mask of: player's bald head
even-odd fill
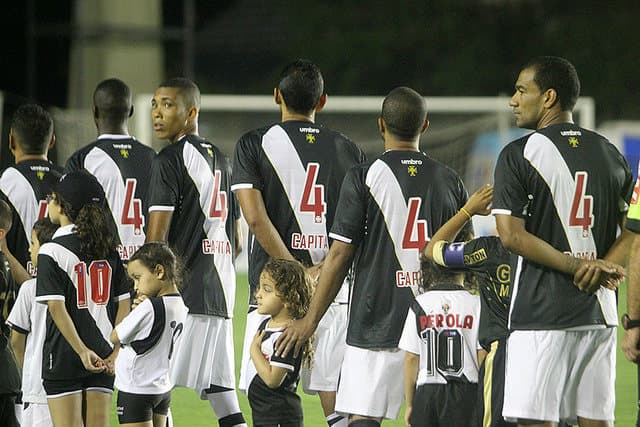
[[[158,87],[160,88],[164,87],[176,89],[179,96],[187,109],[194,107],[198,110],[200,109],[200,91],[198,86],[192,80],[181,77],[176,78],[172,78],[161,83]]]
[[[408,87],[397,87],[390,92],[385,98],[383,102],[381,116],[385,124],[386,130],[401,140],[410,141],[415,140],[422,132],[427,115],[426,103],[423,97],[416,91]]]
[[[97,86],[94,92],[93,98],[94,106],[99,117],[108,121],[116,123],[126,121],[128,117],[132,114],[132,96],[130,88],[121,80],[116,78],[111,78],[102,81]]]

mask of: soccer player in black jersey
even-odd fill
[[[13,215],[12,221],[13,225],[7,236],[6,242],[8,247],[10,262],[14,259],[32,275],[36,273],[30,261],[29,250],[31,231],[34,223],[47,215],[46,196],[51,193],[53,187],[61,175],[61,170],[47,159],[48,151],[55,143],[55,138],[52,119],[48,112],[38,105],[32,104],[26,104],[19,107],[13,116],[9,138],[10,149],[14,156],[16,164],[6,169],[0,178],[0,198],[8,202],[12,209]]]
[[[235,392],[235,382],[232,327],[231,321],[235,295],[235,273],[234,260],[239,248],[239,208],[230,189],[231,163],[218,148],[198,135],[198,116],[200,104],[200,93],[196,84],[185,78],[176,78],[164,82],[156,89],[152,102],[152,120],[156,135],[170,143],[157,156],[153,163],[149,196],[149,219],[146,241],[167,241],[185,264],[184,286],[181,292],[189,312],[185,321],[183,338],[174,351],[171,377],[175,384],[192,388],[204,399],[208,399],[222,427],[246,426]]]
[[[321,110],[327,101],[322,74],[316,65],[306,60],[297,60],[284,67],[279,84],[274,90],[274,97],[281,110],[281,121],[249,132],[241,137],[235,149],[232,189],[237,195],[245,218],[252,234],[249,256],[250,309],[246,328],[240,384],[241,389],[247,386],[246,369],[249,345],[261,320],[255,309],[255,298],[261,270],[269,258],[298,260],[308,267],[312,276],[316,275],[329,249],[328,233],[333,223],[341,183],[348,170],[365,159],[360,149],[342,134],[315,123],[315,113]],[[310,373],[303,369],[303,385],[306,392],[318,392],[327,422],[337,427],[342,417],[334,413],[336,386],[345,347],[348,289],[343,285],[343,292],[336,298],[317,333],[314,359]]]
[[[295,345],[296,351],[312,333],[338,291],[354,257],[355,280],[351,291],[347,344],[337,395],[336,411],[350,414],[349,425],[363,427],[379,425],[382,418],[395,419],[400,409],[403,392],[402,374],[404,355],[397,347],[409,307],[420,282],[420,252],[433,230],[437,229],[463,206],[468,196],[460,178],[455,172],[419,151],[419,137],[428,127],[425,100],[411,88],[400,87],[391,91],[384,100],[378,126],[385,143],[385,152],[376,159],[354,167],[347,173],[343,183],[330,236],[333,242],[322,269],[317,287],[308,313],[303,319],[295,321],[284,332],[278,348],[278,353],[286,353]]]
[[[120,79],[111,78],[98,83],[93,95],[93,110],[94,120],[98,133],[98,139],[75,152],[68,160],[65,167],[65,173],[77,170],[85,169],[95,176],[103,187],[120,242],[118,250],[122,260],[126,261],[145,241],[145,229],[148,206],[146,200],[150,177],[150,166],[155,156],[155,151],[128,134],[128,120],[134,113],[130,88]]]
[[[556,57],[538,57],[522,68],[515,85],[515,92],[510,101],[518,126],[536,131],[511,143],[503,149],[496,164],[493,209],[500,238],[506,248],[518,255],[512,266],[512,298],[509,319],[511,334],[508,339],[503,416],[527,425],[553,425],[561,420],[585,426],[612,426],[614,413],[615,350],[617,318],[616,298],[613,290],[623,273],[621,264],[629,233],[623,232],[620,239],[615,240],[634,184],[626,160],[604,137],[573,124],[572,111],[579,94],[580,84],[575,68],[567,60]],[[574,285],[571,276],[584,269],[595,279]]]

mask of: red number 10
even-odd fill
[[[88,291],[86,282],[87,272],[86,264],[83,261],[73,266],[77,276],[77,304],[78,308],[88,308],[87,292],[89,291],[91,300],[98,305],[104,305],[108,302],[110,291],[112,273],[112,269],[109,263],[103,260],[93,261],[89,264],[88,274],[91,288]]]

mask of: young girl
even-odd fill
[[[312,293],[312,287],[302,265],[293,261],[273,259],[266,264],[260,276],[260,283],[256,296],[258,313],[271,316],[262,322],[251,345],[250,354],[252,362],[249,367],[248,378],[252,378],[248,390],[249,403],[252,409],[253,425],[257,427],[297,427],[303,425],[303,417],[300,399],[296,391],[302,359],[309,363],[312,356],[312,344],[308,341],[305,348],[296,358],[291,351],[286,357],[276,356],[274,350],[275,342],[288,322],[293,319],[298,319],[304,316],[308,308]]]
[[[109,413],[113,388],[113,376],[109,375],[116,355],[108,339],[114,326],[128,313],[130,304],[129,285],[124,268],[116,249],[116,242],[111,232],[103,189],[95,178],[84,170],[63,175],[49,199],[49,215],[52,222],[60,225],[51,242],[42,245],[38,257],[38,270],[36,282],[36,301],[48,304],[47,329],[44,342],[42,370],[43,383],[53,423],[57,427],[105,427],[109,425]]]
[[[169,365],[175,343],[182,333],[184,319],[188,311],[178,291],[179,276],[176,256],[166,244],[158,242],[145,244],[130,257],[127,269],[139,295],[148,296],[112,331],[110,339],[113,344],[121,347],[115,365],[115,385],[118,390],[117,409],[120,425],[150,427],[164,427],[171,398],[172,385],[169,379]]]

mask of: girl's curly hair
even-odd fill
[[[305,316],[308,310],[313,292],[313,288],[312,283],[303,266],[299,262],[281,259],[270,259],[264,266],[263,271],[269,274],[275,283],[276,293],[288,309],[293,319],[299,319]],[[311,337],[304,346],[303,351],[303,361],[307,367],[311,367],[311,361],[313,357],[313,341],[314,337]]]

